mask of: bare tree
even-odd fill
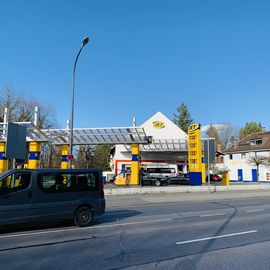
[[[61,164],[61,148],[62,147],[53,145],[50,143],[43,143],[42,146],[42,148],[40,160],[41,165],[39,165],[43,168],[59,168]]]
[[[80,146],[77,154],[76,165],[77,167],[84,168],[88,168],[93,167],[94,161],[95,152],[96,146],[90,145],[83,145],[85,146]]]
[[[207,130],[206,133],[207,137],[212,138],[214,138],[216,143],[216,145],[221,143],[220,135],[219,134],[218,130],[215,126],[211,125],[210,125]]]
[[[56,120],[55,113],[49,105],[43,104],[38,101],[20,96],[13,88],[9,87],[5,87],[2,91],[0,98],[0,121],[3,121],[4,108],[8,108],[9,112],[9,121],[16,122],[34,122],[34,118],[35,106],[39,107],[39,119],[37,128],[41,129],[44,128],[51,128],[56,126]],[[61,158],[61,154],[58,149],[57,149],[50,144],[43,144],[42,148],[41,165],[44,167],[52,167],[57,166],[60,162]]]
[[[233,126],[233,125],[229,123],[226,123],[222,124],[218,131],[219,131],[219,135],[223,148],[224,149],[228,148],[228,147],[235,139],[239,139],[238,138],[239,129]]]
[[[35,106],[39,107],[40,114],[39,117],[39,124],[38,128],[48,128],[56,126],[56,120],[55,113],[49,105],[43,104],[33,99],[23,97],[18,94],[14,89],[10,87],[6,87],[1,93],[0,102],[0,121],[3,121],[3,117],[4,109],[8,107],[9,113],[9,120],[15,122],[15,121],[19,122],[23,122],[34,121],[34,116]]]

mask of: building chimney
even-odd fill
[[[220,144],[217,144],[217,151],[221,152],[222,150],[222,144],[218,143]]]
[[[219,163],[223,163],[223,156],[222,155],[218,155],[216,158],[216,163],[221,164]],[[217,150],[218,152],[222,152],[222,144],[218,143],[220,144],[217,144]]]
[[[238,147],[238,140],[235,140],[234,143],[234,149],[235,151]]]

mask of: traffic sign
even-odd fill
[[[74,156],[71,154],[67,156],[67,159],[70,160],[74,160]]]

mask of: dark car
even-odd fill
[[[141,176],[141,183],[142,187],[144,185],[153,185],[158,186],[167,185],[168,183],[167,178],[155,176],[156,177],[151,176],[146,173],[143,173]]]
[[[180,174],[177,176],[173,177],[169,177],[167,178],[168,184],[177,185],[189,185],[190,183],[189,179],[188,174]]]
[[[102,173],[100,169],[55,169],[41,170],[12,170],[5,173],[0,176],[0,226],[6,225],[26,223],[53,222],[57,221],[72,220],[78,226],[89,226],[94,216],[103,214],[105,210],[105,201],[104,197]]]

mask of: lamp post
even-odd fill
[[[72,94],[71,111],[71,115],[70,128],[69,153],[69,168],[71,168],[73,157],[73,129],[74,111],[74,97],[75,79],[75,74],[77,62],[81,52],[85,45],[89,42],[89,38],[87,37],[85,37],[82,42],[80,50],[79,50],[75,59],[73,70],[72,79]]]

